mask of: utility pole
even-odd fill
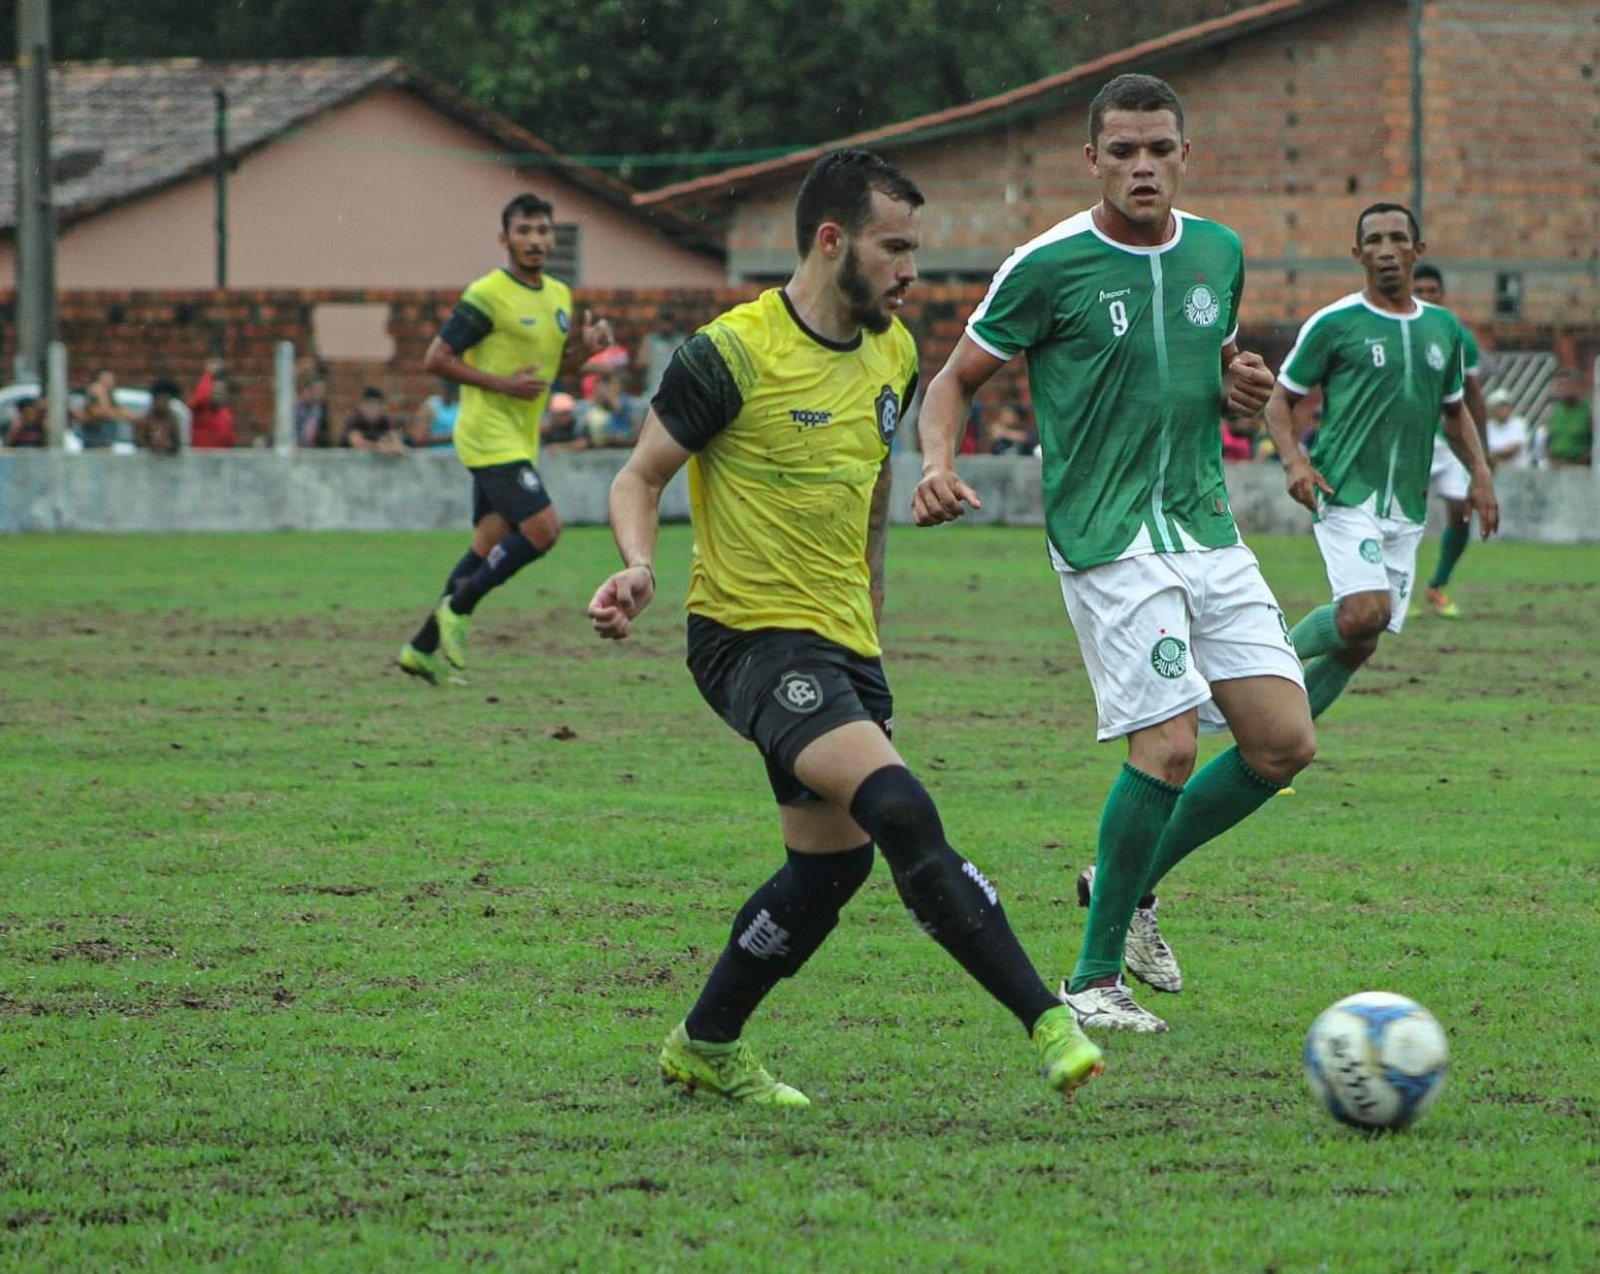
[[[16,16],[18,125],[16,149],[17,297],[17,346],[14,371],[16,380],[44,383],[48,362],[47,349],[55,334],[55,215],[52,201],[49,116],[50,0],[20,0]]]
[[[227,156],[227,130],[228,100],[225,90],[219,87],[214,90],[215,102],[215,139],[214,178],[216,249],[215,285],[218,290],[227,288],[228,261]]]

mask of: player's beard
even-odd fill
[[[848,247],[839,270],[838,285],[848,304],[848,315],[851,321],[875,333],[883,333],[891,327],[892,316],[883,306],[861,269],[858,257],[853,246]]]

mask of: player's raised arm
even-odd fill
[[[609,501],[611,526],[624,567],[602,583],[590,601],[587,612],[599,637],[618,640],[630,634],[632,621],[652,600],[655,584],[653,561],[659,526],[659,505],[663,490],[692,454],[674,440],[652,409],[625,466],[613,481]]]
[[[921,479],[911,500],[915,525],[928,526],[950,521],[963,516],[966,506],[981,508],[981,500],[974,489],[955,474],[956,442],[970,414],[972,402],[979,389],[1005,364],[963,334],[943,368],[930,383],[918,416],[918,435],[924,459]]]

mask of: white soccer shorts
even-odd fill
[[[1466,501],[1470,485],[1470,473],[1456,456],[1442,436],[1436,436],[1430,477],[1434,491],[1440,498],[1456,501]]]
[[[1414,583],[1416,556],[1424,531],[1423,525],[1402,519],[1378,517],[1369,505],[1361,507],[1324,506],[1313,526],[1335,602],[1356,593],[1388,591],[1391,601],[1391,618],[1386,631],[1398,634],[1403,628]]]
[[[1301,665],[1292,648],[1285,620],[1252,552],[1241,544],[1213,550],[1145,554],[1080,571],[1058,570],[1063,597],[1097,701],[1099,741],[1108,741],[1171,719],[1210,700],[1210,682],[1258,676],[1278,676],[1304,687]]]

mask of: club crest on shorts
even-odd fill
[[[1169,679],[1176,679],[1184,675],[1187,667],[1187,644],[1175,636],[1168,635],[1160,638],[1152,648],[1151,657],[1152,666],[1159,676]]]
[[[1363,560],[1372,564],[1376,564],[1382,561],[1382,551],[1378,540],[1374,538],[1366,538],[1359,543],[1359,553]]]
[[[541,485],[537,473],[530,467],[525,467],[518,471],[517,480],[520,486],[529,491],[538,491]]]
[[[781,705],[790,711],[801,714],[808,714],[816,710],[823,701],[822,689],[819,680],[813,675],[796,671],[784,672],[774,693]]]
[[[1189,289],[1184,298],[1184,314],[1189,322],[1198,327],[1211,327],[1219,321],[1221,309],[1219,297],[1211,287],[1202,283],[1198,283]]]
[[[899,397],[890,385],[884,385],[877,396],[875,404],[877,421],[880,438],[886,446],[890,444],[897,430],[899,421]]]

